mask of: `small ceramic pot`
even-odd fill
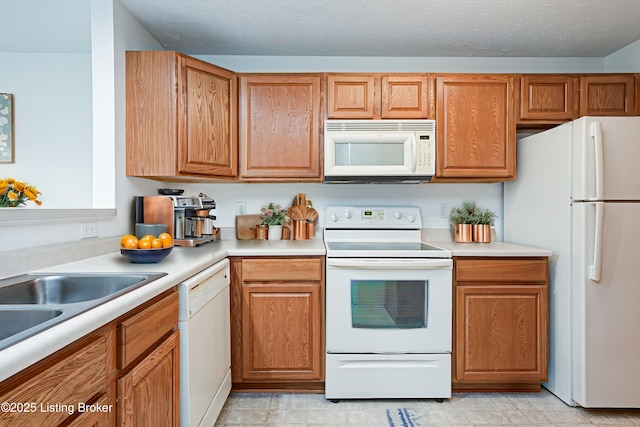
[[[269,225],[268,228],[268,240],[281,240],[282,236],[282,225]]]

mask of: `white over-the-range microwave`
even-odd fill
[[[436,150],[436,120],[326,120],[324,124],[324,181],[328,183],[382,183],[389,182],[416,183],[430,181],[435,172]]]

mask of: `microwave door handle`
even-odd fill
[[[416,171],[417,165],[417,160],[416,143],[415,134],[411,139],[411,145],[412,167],[411,172],[413,175]]]

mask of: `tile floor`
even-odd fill
[[[640,410],[589,410],[567,406],[563,402],[544,389],[541,393],[455,393],[452,398],[441,403],[431,399],[371,400],[345,400],[335,403],[326,400],[322,394],[238,393],[231,393],[217,421],[215,427],[300,427],[305,426],[322,427],[413,427],[436,426],[485,426],[489,425],[510,426],[640,426]]]

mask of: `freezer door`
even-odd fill
[[[640,203],[595,203],[575,203],[572,207],[573,260],[572,267],[572,336],[573,400],[583,407],[611,407],[640,408],[640,370],[637,365],[640,358],[640,264],[638,256],[640,252]]]
[[[572,151],[572,200],[640,200],[640,117],[583,117],[573,122]]]

